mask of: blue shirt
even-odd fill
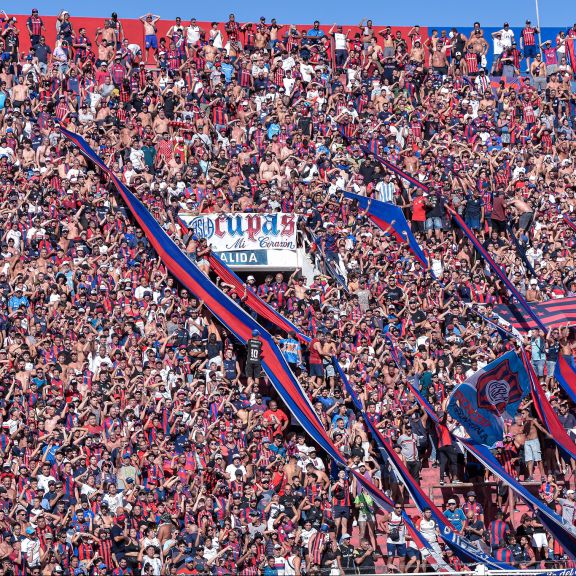
[[[458,508],[452,510],[448,509],[444,511],[444,515],[451,523],[458,532],[462,531],[463,527],[466,517],[462,509]]]
[[[315,28],[311,29],[307,32],[307,36],[312,37],[316,37],[320,38],[325,36],[325,34],[323,30],[319,29],[313,29]]]
[[[295,339],[289,338],[280,340],[280,343],[283,354],[289,364],[299,364],[299,352],[301,349],[300,343]]]

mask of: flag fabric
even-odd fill
[[[553,299],[542,302],[531,304],[531,308],[545,327],[545,333],[551,328],[563,326],[570,323],[576,323],[576,297]],[[499,305],[494,307],[494,311],[501,319],[520,332],[525,332],[540,327],[531,319],[526,318],[516,303],[511,304]]]
[[[576,232],[576,225],[568,215],[564,213],[561,214],[565,222],[572,230]]]
[[[515,352],[510,351],[478,371],[465,381],[456,387],[450,396],[447,411],[457,421],[463,426],[474,442],[491,447],[503,439],[504,423],[503,415],[506,414],[513,419],[522,400],[529,392],[530,384],[527,372],[519,356]]]
[[[528,358],[524,347],[521,347],[522,359],[528,374],[531,386],[531,394],[534,406],[538,416],[546,428],[550,433],[554,441],[558,446],[565,460],[569,461],[570,457],[576,459],[576,444],[564,428],[541,386],[533,367]]]
[[[235,302],[215,286],[211,281],[178,247],[135,195],[123,184],[90,147],[82,137],[59,126],[62,135],[79,148],[82,153],[110,177],[117,190],[167,269],[176,277],[178,281],[198,297],[217,319],[224,325],[244,344],[252,335],[253,330],[259,330],[262,344],[263,359],[262,363],[264,370],[288,409],[312,438],[339,466],[348,468],[348,463],[329,437],[313,407],[309,398],[304,392],[272,338],[256,321]],[[349,469],[360,484],[370,495],[379,507],[390,512],[394,505],[384,493],[355,469]],[[414,528],[413,537],[419,546],[425,546],[426,542],[419,534],[406,513],[405,520],[410,529]]]
[[[516,288],[500,267],[493,259],[461,217],[452,207],[448,206],[446,208],[460,228],[472,243],[482,258],[487,262],[490,267],[505,285],[513,296],[517,301],[519,306],[530,316],[539,328],[546,332],[546,328],[539,318],[522,295]]]
[[[473,455],[479,462],[514,490],[533,510],[537,511],[539,519],[565,551],[572,559],[576,559],[576,527],[565,521],[542,501],[534,496],[505,470],[488,448],[465,438],[455,437],[469,453]],[[439,428],[446,429],[445,425],[441,422],[431,406],[414,386],[412,382],[408,382],[408,386],[416,398],[421,404],[424,409]],[[451,431],[450,435],[454,437]],[[560,574],[561,570],[556,572]]]
[[[533,278],[537,280],[539,284],[541,284],[538,275],[531,264],[526,255],[526,253],[515,234],[509,223],[506,226],[508,234],[514,246],[517,253],[521,259],[524,264],[526,268]]]
[[[565,42],[566,50],[568,57],[568,61],[572,68],[572,70],[576,70],[576,39],[572,38],[566,38]]]
[[[208,257],[211,270],[222,280],[227,284],[231,286],[238,297],[246,303],[248,307],[255,311],[259,315],[287,333],[294,332],[299,340],[306,344],[310,342],[310,338],[304,334],[293,324],[281,314],[262,299],[254,292],[215,254],[211,253]]]
[[[386,233],[391,235],[396,238],[399,243],[407,243],[414,255],[425,269],[429,266],[427,259],[424,253],[413,234],[401,208],[393,204],[383,202],[355,194],[351,192],[344,192],[344,196],[349,199],[357,201],[360,207],[365,210],[370,220]]]
[[[557,380],[565,394],[570,398],[573,403],[576,403],[576,367],[574,363],[574,359],[560,354],[554,370],[554,378]]]

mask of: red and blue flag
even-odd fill
[[[344,196],[349,199],[356,201],[361,208],[366,211],[367,216],[384,232],[394,237],[398,242],[408,244],[411,251],[425,269],[429,267],[427,259],[424,253],[413,234],[401,208],[393,204],[383,202],[349,192],[344,192]]]

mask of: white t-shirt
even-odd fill
[[[509,28],[508,30],[507,30],[503,28],[499,31],[501,35],[501,40],[500,38],[501,43],[504,48],[508,48],[512,46],[512,42],[514,41],[514,34],[513,30]]]
[[[190,25],[187,29],[187,43],[190,44],[195,44],[199,41],[200,37],[200,27],[196,25]]]
[[[342,33],[334,33],[334,37],[335,47],[336,50],[346,50],[347,48],[346,35]]]

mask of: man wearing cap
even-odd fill
[[[462,509],[457,506],[457,502],[455,498],[450,498],[447,503],[447,506],[444,512],[444,515],[454,527],[457,532],[462,532],[464,525],[465,520],[466,522],[466,516]]]
[[[25,530],[25,536],[21,543],[21,551],[26,560],[28,566],[31,567],[39,566],[41,562],[41,546],[35,526],[28,526]]]
[[[557,498],[557,502],[561,504],[562,508],[562,518],[570,525],[574,525],[576,520],[576,504],[575,491],[572,489],[567,489],[565,498]]]
[[[462,507],[462,509],[467,516],[469,511],[474,511],[474,519],[480,519],[484,524],[484,511],[483,507],[480,503],[476,501],[476,492],[472,490],[467,492],[466,496],[467,500]]]
[[[351,537],[349,533],[345,532],[340,538],[337,553],[340,559],[340,565],[346,574],[354,572],[355,564],[354,560],[356,555],[355,549],[351,544]]]
[[[252,388],[254,384],[258,385],[261,372],[262,341],[259,339],[260,333],[258,329],[253,329],[251,338],[246,342],[247,358],[245,369],[245,373],[248,383],[248,389]]]

